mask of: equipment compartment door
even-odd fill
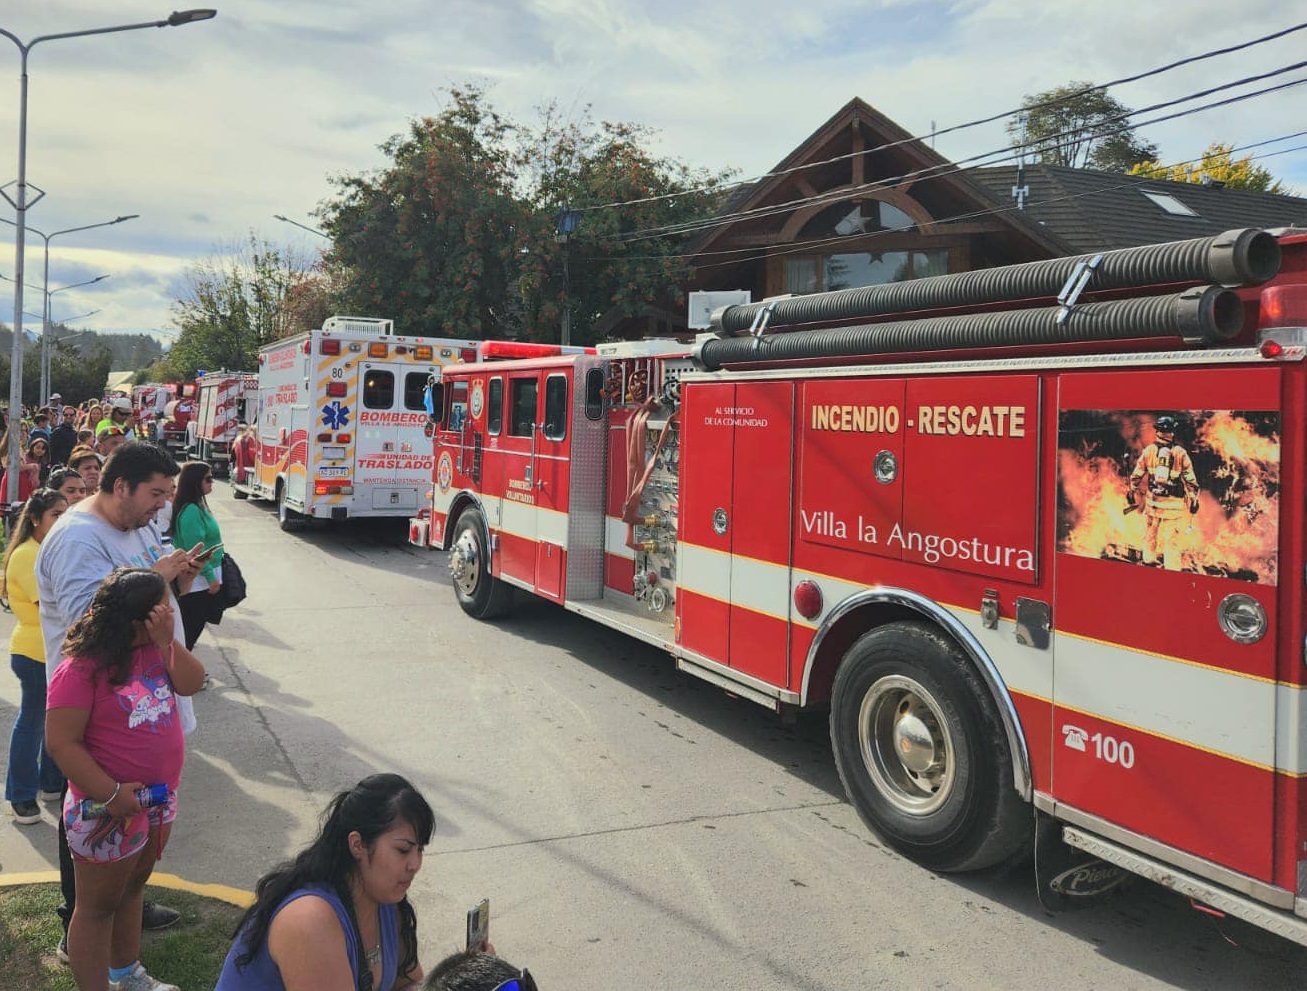
[[[540,375],[540,412],[536,428],[534,466],[534,488],[537,542],[534,586],[537,594],[561,602],[564,596],[568,527],[568,499],[571,404],[571,368]]]
[[[536,573],[537,516],[535,509],[535,449],[538,433],[541,375],[536,369],[508,373],[505,381],[504,428],[501,440],[504,466],[501,519],[500,523],[499,574],[522,582],[534,589]]]
[[[1064,375],[1059,384],[1054,699],[1053,790],[1056,801],[1265,882],[1272,880],[1277,752],[1277,589],[1279,576],[1281,367],[1202,369],[1180,367],[1170,371],[1099,372]],[[1280,756],[1296,769],[1296,747]],[[1260,613],[1266,629],[1254,629]]]

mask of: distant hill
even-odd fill
[[[110,353],[110,368],[133,371],[149,366],[164,354],[164,347],[148,334],[120,334],[78,330],[56,323],[50,328],[58,346],[63,350],[70,350],[87,357],[97,356],[104,349]],[[0,323],[0,353],[9,354],[13,345],[13,333],[9,326]],[[39,320],[32,323],[24,323],[24,336],[31,344],[40,341]]]

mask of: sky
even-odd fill
[[[27,225],[47,233],[140,213],[136,221],[54,237],[50,243],[51,289],[109,275],[96,285],[53,295],[50,314],[79,327],[106,332],[150,332],[169,340],[172,302],[185,292],[187,266],[218,255],[252,233],[308,255],[326,242],[274,218],[278,213],[313,227],[313,210],[333,193],[330,178],[384,166],[379,146],[415,118],[440,112],[449,85],[478,82],[498,110],[526,122],[544,102],[555,101],[566,113],[642,123],[657,130],[656,151],[716,170],[732,167],[748,178],[768,171],[853,96],[859,96],[911,132],[922,134],[1016,108],[1024,95],[1075,80],[1107,81],[1307,21],[1307,3],[1270,0],[1144,4],[1129,0],[868,0],[448,0],[217,0],[217,18],[189,25],[42,42],[29,55],[27,179],[47,194],[27,211]],[[1141,130],[1166,163],[1196,158],[1214,140],[1248,145],[1307,128],[1307,85]],[[1138,108],[1307,58],[1307,31],[1112,90],[1121,103]],[[160,20],[174,9],[151,0],[0,0],[0,26],[26,43],[41,35]],[[18,175],[19,51],[0,35],[0,185]],[[939,137],[937,151],[954,160],[1006,146],[1001,122]],[[1254,150],[1254,154],[1298,148],[1260,162],[1307,196],[1307,137]],[[41,286],[45,245],[29,233],[25,283]],[[13,228],[0,226],[0,277],[15,275]],[[0,320],[11,324],[13,282],[0,280]],[[39,315],[42,297],[28,289],[23,309]],[[1257,85],[1307,78],[1305,69]],[[0,202],[0,218],[15,219],[13,207]]]

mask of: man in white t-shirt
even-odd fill
[[[42,632],[47,654],[47,678],[51,677],[64,656],[62,646],[69,627],[87,611],[102,580],[118,567],[152,568],[168,579],[191,580],[204,566],[192,556],[203,549],[202,543],[189,551],[168,549],[153,521],[172,489],[172,480],[179,470],[173,458],[158,446],[130,441],[116,450],[103,467],[97,491],[63,515],[43,541],[35,563]],[[67,927],[75,900],[71,855],[67,851],[62,814],[59,818],[61,884],[66,902],[58,911],[66,930],[60,949],[66,949]],[[177,921],[178,912],[146,901],[143,910],[143,928],[161,929]],[[176,697],[184,731],[189,734],[196,726],[190,698]],[[173,601],[175,638],[185,642],[179,610]]]

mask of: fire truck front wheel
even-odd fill
[[[491,575],[486,524],[482,513],[476,509],[469,508],[460,515],[454,531],[449,560],[452,581],[460,605],[466,613],[477,619],[490,619],[502,616],[508,612],[512,599],[512,587]]]
[[[1011,757],[1002,724],[982,680],[953,641],[935,626],[922,622],[898,622],[879,627],[858,638],[841,663],[834,682],[830,721],[832,742],[840,777],[855,807],[868,826],[901,853],[928,868],[944,872],[976,870],[1008,861],[1022,850],[1028,835],[1029,811],[1013,788]]]

